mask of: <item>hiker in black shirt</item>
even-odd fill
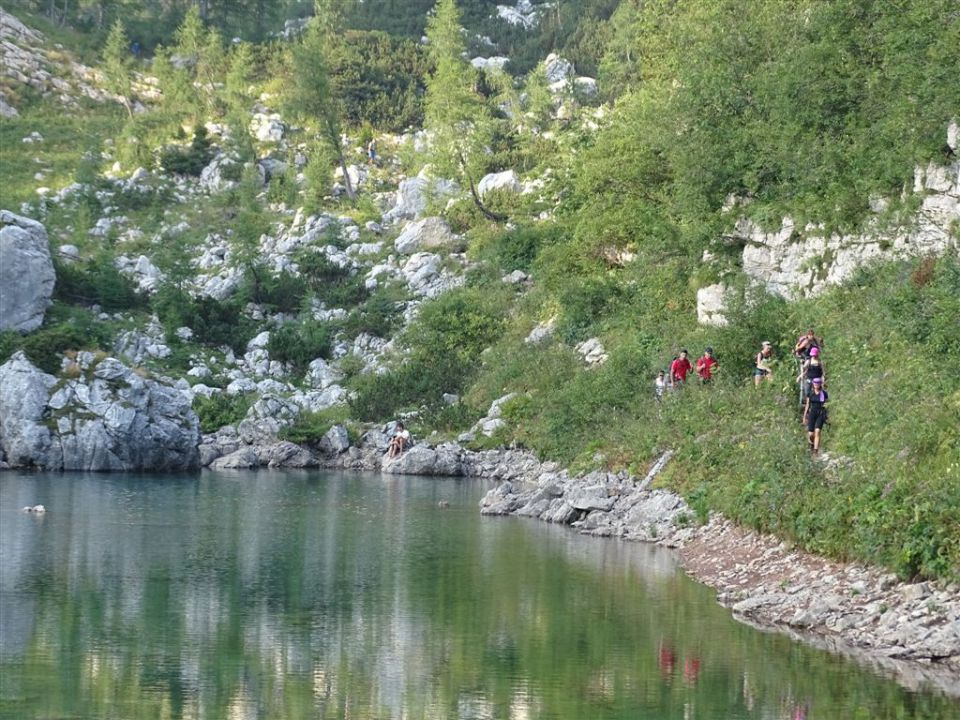
[[[804,419],[808,433],[808,440],[810,448],[814,454],[819,454],[821,430],[827,418],[826,404],[828,400],[828,394],[823,388],[823,378],[812,378],[811,387],[806,397],[804,412]]]

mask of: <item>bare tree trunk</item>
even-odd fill
[[[347,195],[351,202],[356,201],[356,193],[349,176],[342,144],[336,123],[328,113],[324,120],[328,138],[331,144],[336,150],[339,164],[343,175],[344,183]]]
[[[467,181],[474,204],[487,219],[496,222],[503,222],[507,220],[506,216],[494,212],[486,207],[482,202],[470,172],[469,171],[462,153],[458,153],[462,171]]]

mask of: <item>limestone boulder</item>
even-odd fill
[[[404,219],[415,219],[423,215],[430,202],[439,202],[458,195],[460,191],[459,186],[451,180],[439,178],[435,179],[419,175],[414,177],[406,178],[400,182],[393,205],[384,215],[384,222],[391,223]]]
[[[0,291],[0,330],[11,330],[19,332],[29,332],[38,328],[42,323],[46,309],[50,304],[55,282],[55,272],[49,248],[49,241],[45,228],[41,223],[5,210],[0,210]]]
[[[409,222],[394,243],[397,252],[406,255],[422,251],[430,251],[440,249],[448,249],[455,245],[456,239],[448,224],[440,217],[428,217],[421,220]]]
[[[320,447],[325,453],[337,455],[344,452],[350,448],[350,439],[346,428],[342,424],[338,424],[331,427],[323,437],[320,442]]]
[[[516,194],[521,192],[522,188],[516,173],[513,169],[501,172],[486,174],[480,181],[478,185],[478,193],[482,198],[491,192],[498,191]]]
[[[450,443],[433,447],[426,445],[416,445],[394,459],[383,458],[382,472],[389,474],[438,476],[459,476],[463,474],[461,462],[462,449],[456,444]]]
[[[114,358],[101,358],[89,352],[80,352],[75,360],[66,365],[63,376],[59,378],[41,372],[20,352],[0,367],[0,443],[11,467],[35,467],[48,470],[118,471],[185,471],[199,467],[199,420],[192,410],[188,392],[139,375]]]
[[[703,325],[724,326],[728,323],[724,314],[725,310],[725,296],[727,289],[724,284],[718,283],[699,289],[697,293],[697,308],[698,322]]]

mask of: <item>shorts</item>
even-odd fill
[[[808,432],[812,432],[816,430],[822,429],[827,419],[827,412],[825,408],[821,407],[816,410],[811,409],[807,418],[807,428]]]
[[[754,374],[755,376],[760,377],[764,377],[770,375],[770,371],[768,370],[763,369],[759,368],[756,368]]]

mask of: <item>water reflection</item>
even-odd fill
[[[734,623],[705,590],[678,573],[672,555],[650,546],[593,540],[528,521],[480,518],[475,506],[482,490],[476,483],[374,476],[259,472],[176,478],[3,474],[0,488],[0,715],[12,717],[335,718],[873,718],[955,718],[960,705],[932,694],[912,694],[843,660]],[[23,515],[18,508],[40,502],[49,508],[47,516]]]

